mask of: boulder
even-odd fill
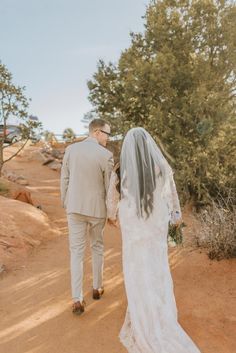
[[[28,160],[37,160],[41,162],[42,163],[44,163],[45,162],[47,158],[41,151],[37,150],[32,150],[34,151],[31,151],[28,158],[30,159]]]
[[[29,181],[23,176],[18,176],[15,181],[16,183],[21,185],[25,186],[29,185]]]
[[[12,268],[18,263],[21,263],[35,247],[39,246],[43,242],[56,237],[60,235],[60,231],[52,224],[50,222],[48,217],[44,212],[28,203],[6,198],[7,197],[0,196],[0,256],[1,262],[7,269]]]
[[[43,161],[43,165],[48,165],[49,163],[54,162],[55,159],[51,157],[50,157],[46,159],[44,163]]]
[[[25,189],[19,189],[15,191],[14,191],[12,195],[13,199],[33,205],[33,202],[30,191]]]
[[[58,171],[62,170],[61,169],[61,164],[62,166],[61,162],[57,161],[54,161],[48,164],[48,166],[52,169]]]

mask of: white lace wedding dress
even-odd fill
[[[123,259],[123,267],[124,277],[128,306],[124,323],[120,333],[120,339],[123,344],[130,353],[200,353],[199,350],[183,329],[178,322],[176,304],[173,289],[173,284],[169,268],[167,242],[168,224],[170,216],[170,204],[173,212],[180,212],[178,198],[174,182],[172,177],[171,184],[171,190],[170,197],[172,200],[161,197],[163,186],[157,177],[157,185],[154,197],[154,208],[150,217],[146,220],[137,217],[135,206],[127,192],[123,190],[124,196],[119,202],[119,194],[116,189],[116,185],[118,181],[117,174],[113,172],[111,178],[107,201],[108,218],[115,219],[118,211],[122,235]]]

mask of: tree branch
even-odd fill
[[[5,163],[9,161],[15,157],[15,156],[19,154],[20,151],[24,148],[26,144],[29,140],[28,138],[25,142],[17,152],[7,159],[6,160],[5,159],[3,163]]]

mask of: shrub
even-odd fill
[[[229,198],[227,201],[222,200],[220,203],[213,202],[211,207],[200,212],[199,217],[203,226],[199,230],[199,234],[196,235],[197,245],[201,247],[205,247],[207,249],[209,258],[218,260],[232,258],[236,257],[236,207]]]
[[[0,182],[0,195],[5,196],[8,194],[9,189],[1,180]]]

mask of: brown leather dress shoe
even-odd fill
[[[75,302],[74,301],[72,308],[72,312],[77,315],[80,315],[84,312],[85,308],[84,310],[85,306],[85,301],[82,301],[82,303],[79,301]]]
[[[99,300],[103,294],[104,292],[104,288],[102,287],[98,289],[93,289],[93,294],[92,296],[94,300]]]

